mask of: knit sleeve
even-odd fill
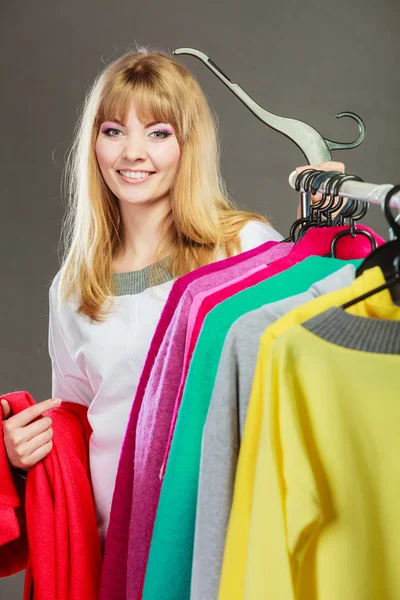
[[[58,310],[57,291],[58,276],[56,276],[50,288],[49,295],[49,321],[48,342],[49,354],[51,359],[52,373],[52,397],[59,397],[62,401],[74,402],[89,407],[93,399],[94,394],[87,376],[79,366],[73,356],[67,343],[68,336],[71,337],[72,332],[68,330],[68,321],[64,318],[65,312]]]
[[[232,327],[226,338],[219,365],[215,384],[203,432],[197,505],[191,588],[191,600],[198,600],[217,597],[227,528],[229,520],[239,443],[239,421],[237,392],[238,385],[237,361],[234,329]]]
[[[309,564],[320,564],[314,553],[317,537],[327,515],[321,500],[321,481],[325,481],[319,460],[317,447],[314,443],[312,422],[308,405],[310,394],[304,379],[304,365],[313,363],[308,358],[312,355],[307,343],[309,338],[301,326],[297,325],[277,338],[272,346],[269,358],[265,357],[263,368],[264,387],[261,392],[263,406],[260,435],[257,453],[246,561],[245,592],[243,598],[247,600],[261,600],[267,597],[290,599],[311,597],[308,593],[299,593],[301,576],[307,563],[306,554],[314,555]],[[315,382],[316,397],[320,406],[324,399],[320,383],[322,377]],[[314,572],[310,579],[310,586],[319,585],[318,578]],[[263,337],[260,348],[260,355],[264,352]]]

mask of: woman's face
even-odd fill
[[[108,121],[101,123],[96,143],[95,150],[99,166],[104,179],[110,189],[120,201],[135,205],[164,200],[169,200],[170,189],[175,177],[180,156],[180,148],[172,126],[166,123],[140,123],[133,102],[125,123],[121,123],[117,121]]]

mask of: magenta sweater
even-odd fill
[[[224,270],[209,274],[190,283],[176,309],[161,346],[153,367],[144,395],[137,423],[134,457],[133,484],[129,530],[129,540],[127,582],[129,600],[136,598],[146,564],[147,556],[160,489],[160,475],[173,417],[174,408],[183,372],[186,333],[190,308],[197,293],[230,281],[262,264],[269,264],[286,255],[292,249],[292,244],[278,244],[266,251],[262,251],[245,261],[236,262]]]
[[[114,493],[109,526],[105,547],[101,592],[101,600],[122,600],[126,598],[126,577],[129,531],[128,525],[130,520],[133,484],[133,465],[137,422],[144,394],[154,363],[167,330],[176,309],[184,293],[192,282],[224,270],[228,267],[245,261],[277,245],[276,241],[269,241],[262,245],[233,257],[204,266],[178,279],[174,284],[168,297],[151,343],[142,372],[133,403],[121,452]]]

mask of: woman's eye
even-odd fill
[[[171,132],[166,130],[158,130],[151,132],[150,136],[151,135],[156,134],[155,139],[165,139],[171,135]]]
[[[117,133],[122,133],[119,129],[113,128],[108,128],[104,130],[103,133],[109,137],[115,137],[119,134]],[[112,134],[111,132],[115,133],[116,131],[117,135]]]

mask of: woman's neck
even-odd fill
[[[123,224],[122,246],[120,251],[114,260],[114,271],[119,269],[119,272],[140,270],[151,264],[155,263],[159,260],[158,251],[159,247],[166,241],[164,237],[171,220],[168,220],[167,225],[163,227],[166,217],[171,211],[170,200],[138,205],[130,205],[126,203],[120,203],[122,224]]]

